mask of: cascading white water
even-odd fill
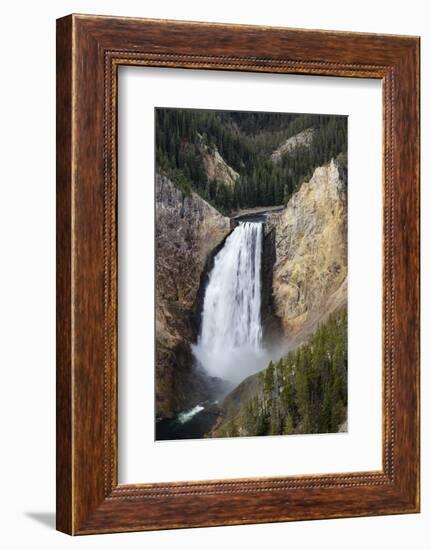
[[[210,375],[226,379],[234,383],[238,383],[247,376],[258,371],[266,366],[266,353],[262,346],[261,305],[261,268],[262,246],[262,223],[254,222],[244,222],[239,224],[227,239],[223,247],[216,256],[205,293],[203,307],[201,331],[193,351],[197,360]]]

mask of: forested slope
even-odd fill
[[[225,413],[221,421],[211,435],[219,437],[291,434],[328,433],[343,431],[347,408],[347,311],[344,309],[333,315],[321,325],[305,344],[276,362],[271,362],[265,370],[246,380],[227,397],[224,404]]]
[[[157,108],[155,113],[156,123],[156,166],[158,171],[166,175],[180,188],[187,193],[193,190],[225,214],[240,208],[285,204],[303,181],[310,178],[315,168],[328,162],[333,158],[339,158],[340,165],[345,165],[345,157],[347,150],[347,120],[346,116],[201,110]],[[217,176],[217,170],[208,171],[208,153],[226,165],[218,173],[239,174],[228,180]],[[284,142],[305,130],[311,130],[312,138],[294,147],[283,147]],[[278,150],[282,153],[274,155]]]

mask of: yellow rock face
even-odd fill
[[[298,192],[293,195],[284,211],[271,216],[269,223],[275,227],[276,262],[273,273],[273,291],[276,314],[280,318],[285,336],[293,345],[302,343],[329,314],[347,303],[347,201],[346,184],[341,180],[336,163],[332,160],[329,165],[317,168],[310,181],[303,183]]]

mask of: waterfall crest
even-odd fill
[[[227,239],[224,246],[215,257],[213,269],[210,274],[204,298],[201,329],[197,343],[193,348],[193,352],[200,365],[212,376],[223,378],[235,383],[265,367],[266,354],[262,346],[261,297],[262,222],[241,222]]]

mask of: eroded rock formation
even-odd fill
[[[211,382],[204,373],[197,370],[194,366],[188,342],[193,342],[196,338],[199,290],[202,275],[205,271],[207,262],[215,250],[231,231],[230,219],[222,215],[195,193],[185,194],[174,186],[167,177],[156,175],[156,346],[156,414],[158,418],[172,417],[178,411],[188,407],[207,395]]]
[[[274,162],[279,162],[282,158],[284,156],[288,155],[293,152],[300,147],[307,147],[311,145],[313,139],[314,133],[314,128],[308,128],[286,140],[283,144],[274,151],[271,156],[271,160]]]
[[[316,328],[318,323],[327,318],[330,313],[345,305],[347,300],[347,197],[346,184],[340,176],[336,163],[332,160],[328,165],[317,168],[309,182],[303,183],[298,192],[292,196],[284,211],[269,215],[266,232],[274,242],[275,254],[272,285],[274,312],[281,324],[284,335],[291,347],[295,347],[306,339]]]
[[[234,186],[240,175],[230,166],[224,160],[215,146],[211,148],[207,146],[201,146],[202,156],[203,163],[206,175],[209,181],[215,181],[223,183],[229,187]]]

